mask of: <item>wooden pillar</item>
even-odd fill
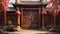
[[[55,10],[54,10],[54,23],[53,24],[54,24],[54,27],[56,27],[56,14],[57,14],[56,9],[57,9],[57,0],[54,0],[53,6],[55,6]],[[56,13],[55,12],[56,12]]]
[[[41,9],[39,7],[39,30],[41,26],[40,27],[41,22],[40,24],[41,18],[40,20],[41,16],[40,18],[41,14],[40,16],[41,12]]]
[[[23,8],[21,6],[21,26],[23,29],[23,25],[22,27],[23,23],[22,25],[23,21]]]
[[[44,10],[44,7],[42,7],[42,28],[44,26],[45,20],[45,15],[43,14]]]
[[[20,23],[20,15],[21,15],[19,7],[17,7],[16,16],[17,14],[17,30],[20,31],[21,30]]]
[[[7,19],[7,15],[5,10],[4,12],[4,25],[6,25]]]
[[[20,26],[20,16],[16,16],[18,17],[17,20],[18,25]]]
[[[17,23],[20,27],[20,13],[21,15],[19,7],[17,7],[16,16],[17,14]]]
[[[45,19],[43,15],[42,18],[42,28],[45,24]]]
[[[44,6],[42,8],[42,29],[45,30],[46,30],[45,26],[46,16],[47,13],[46,12]]]

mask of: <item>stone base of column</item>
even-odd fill
[[[46,28],[45,26],[44,26],[42,26],[42,30],[44,30],[45,32]]]
[[[23,28],[22,30],[20,26],[17,26],[17,31],[23,30]]]
[[[48,30],[53,32],[57,31],[57,27],[53,26],[55,27],[53,27]]]

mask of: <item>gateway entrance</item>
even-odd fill
[[[39,27],[39,10],[36,10],[36,8],[27,8],[29,9],[25,8],[23,10],[22,8],[23,11],[22,12],[21,21],[22,19],[21,23],[21,27],[24,29],[38,29]],[[32,10],[33,9],[35,10]]]

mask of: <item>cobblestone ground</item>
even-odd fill
[[[22,30],[18,32],[9,32],[3,31],[5,32],[1,33],[0,34],[4,34],[2,33],[7,34],[60,34],[60,33],[53,32],[55,33],[51,32],[44,31],[32,30]]]

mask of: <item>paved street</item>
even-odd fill
[[[19,32],[9,32],[3,31],[2,34],[4,33],[5,34],[58,34],[60,33],[52,32],[43,31],[33,30],[22,30]]]

